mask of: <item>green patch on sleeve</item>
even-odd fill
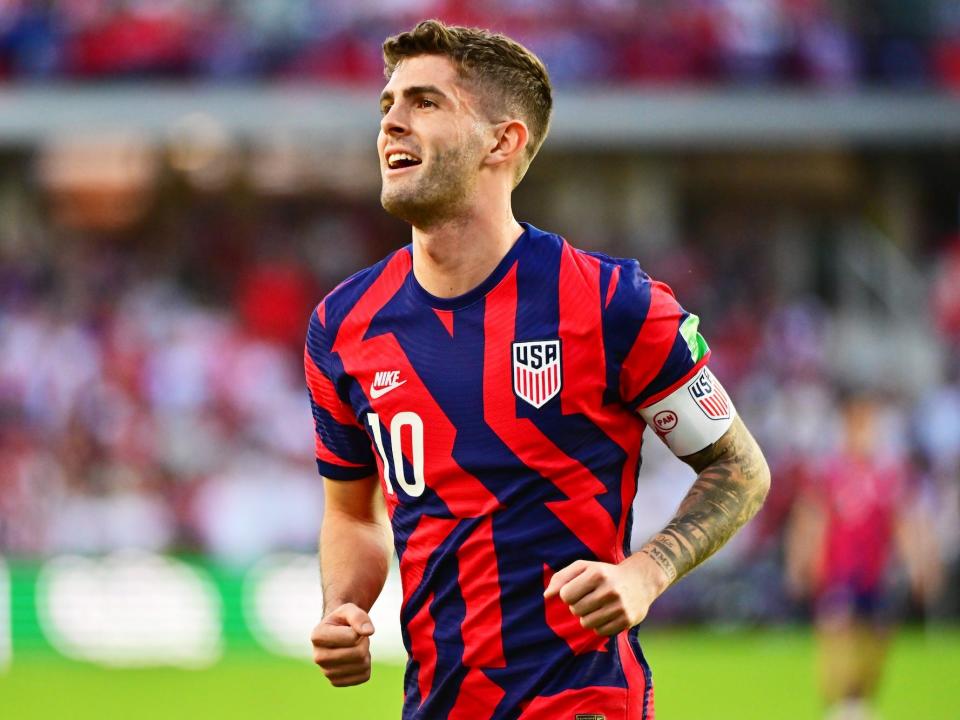
[[[695,363],[700,361],[709,351],[709,347],[706,341],[698,331],[699,321],[699,316],[690,313],[680,326],[680,333],[686,342],[692,358]]]

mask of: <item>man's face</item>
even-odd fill
[[[381,203],[387,211],[415,226],[423,228],[456,217],[468,203],[474,191],[484,155],[490,123],[478,112],[476,96],[465,87],[452,62],[444,56],[424,55],[403,60],[397,67],[381,95],[382,118],[378,141],[382,182]]]
[[[871,456],[876,448],[876,421],[879,408],[874,401],[867,398],[858,398],[848,402],[844,408],[845,437],[848,451],[858,455],[865,456]]]

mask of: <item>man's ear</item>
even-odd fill
[[[515,165],[522,158],[529,136],[529,132],[525,124],[520,120],[514,120],[503,121],[493,127],[494,141],[483,163],[488,166],[495,166],[507,163]]]

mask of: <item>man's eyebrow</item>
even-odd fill
[[[405,98],[429,94],[438,96],[446,99],[447,95],[437,87],[433,85],[418,85],[404,88],[402,93]],[[384,90],[380,97],[380,103],[382,104],[386,101],[393,100],[394,96],[393,92],[389,90]]]

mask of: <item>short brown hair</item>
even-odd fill
[[[498,103],[497,111],[513,114],[526,122],[529,131],[524,160],[521,164],[516,182],[520,180],[542,144],[548,132],[552,107],[552,89],[546,67],[534,53],[508,37],[482,29],[447,25],[437,20],[426,20],[417,24],[412,30],[387,38],[383,45],[384,73],[388,81],[401,60],[421,55],[442,55],[451,59],[458,68],[461,77],[480,86],[486,95]]]

